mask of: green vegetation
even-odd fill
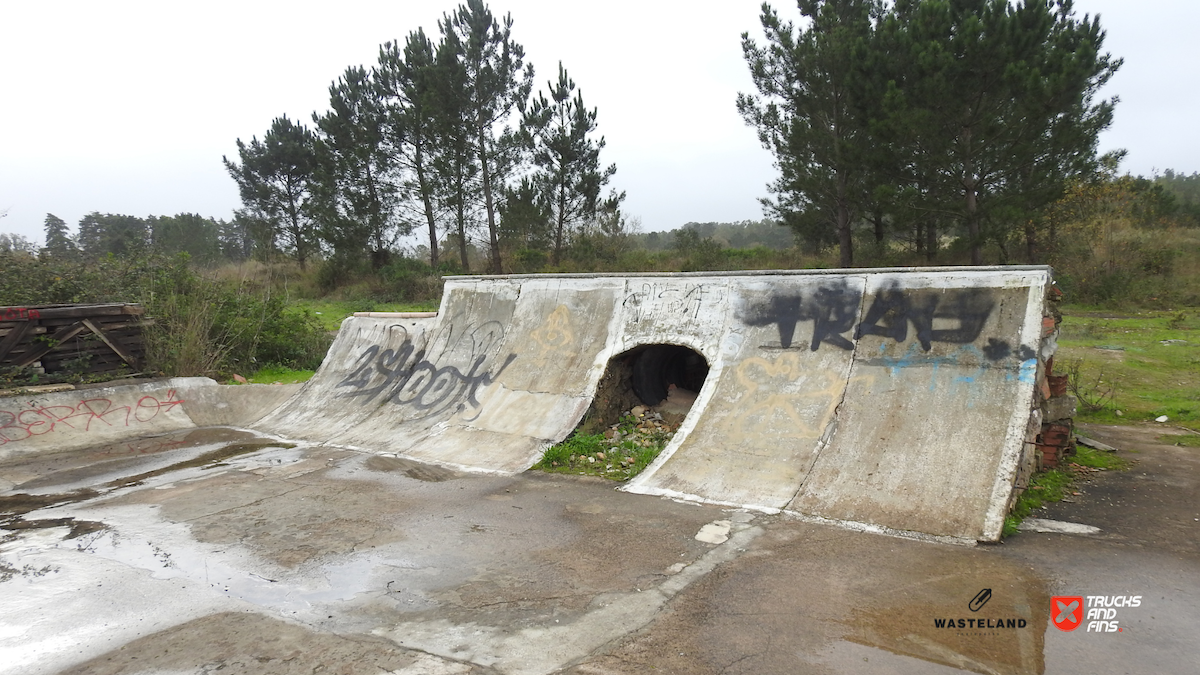
[[[410,303],[400,302],[377,302],[370,300],[358,300],[308,299],[302,298],[293,301],[290,306],[305,310],[312,314],[326,331],[337,331],[343,321],[357,312],[436,312],[440,303],[436,300]]]
[[[1077,443],[1075,455],[1070,458],[1070,462],[1076,466],[1094,469],[1113,470],[1126,470],[1130,465],[1130,461],[1112,452],[1102,451]]]
[[[279,366],[269,366],[260,369],[247,378],[249,383],[258,384],[288,384],[304,382],[310,379],[315,374],[315,370],[300,370]]]
[[[1018,498],[1012,510],[1006,518],[1002,536],[1006,537],[1017,533],[1019,524],[1036,510],[1049,503],[1061,501],[1068,493],[1074,478],[1069,471],[1055,469],[1036,474],[1031,480],[1029,486]]]
[[[1150,310],[1123,312],[1067,307],[1063,311],[1058,353],[1055,358],[1055,372],[1071,374],[1072,393],[1080,399],[1078,420],[1112,424],[1145,421],[1166,415],[1171,423],[1200,430],[1200,313],[1200,308],[1165,311]]]
[[[1194,434],[1187,434],[1183,435],[1164,435],[1157,438],[1160,442],[1183,447],[1200,447],[1200,435]]]
[[[574,433],[564,441],[547,449],[542,458],[532,469],[556,473],[560,473],[596,476],[614,480],[627,480],[638,474],[658,456],[674,434],[672,427],[647,418],[638,418],[631,414],[623,415],[618,424],[603,434],[586,434]]]
[[[1124,470],[1130,467],[1130,461],[1113,453],[1097,450],[1077,443],[1075,454],[1069,458],[1069,463],[1064,467],[1041,472],[1033,476],[1027,489],[1019,496],[1015,505],[1006,519],[1002,536],[1007,537],[1017,533],[1019,524],[1036,510],[1050,503],[1061,501],[1071,495],[1078,494],[1077,489],[1087,475],[1096,471],[1113,470]]]

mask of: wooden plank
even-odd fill
[[[37,310],[42,319],[79,318],[90,318],[100,316],[109,316],[127,314],[125,307],[132,307],[125,303],[113,303],[111,304],[81,305],[50,307]]]
[[[30,329],[32,322],[25,322],[19,324],[8,333],[0,343],[0,361],[8,356],[9,352],[17,345]]]
[[[137,360],[118,342],[112,339],[90,319],[84,319],[82,323],[86,326],[102,340],[119,356],[128,364],[137,369]]]
[[[18,367],[28,367],[62,343],[73,338],[81,332],[87,327],[81,322],[75,324],[63,331],[56,332],[53,336],[56,340],[53,344],[41,345],[36,348],[26,352],[22,356],[14,365]]]

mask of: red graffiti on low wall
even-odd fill
[[[85,399],[74,405],[58,405],[34,407],[16,412],[0,410],[0,446],[53,432],[68,430],[85,433],[97,428],[112,427],[124,427],[152,421],[163,410],[169,410],[185,402],[176,398],[176,390],[169,389],[165,401],[151,395],[141,397],[134,406],[115,406],[110,399],[103,398]]]
[[[26,321],[40,318],[40,312],[36,309],[29,309],[21,307],[7,307],[0,309],[0,321]]]

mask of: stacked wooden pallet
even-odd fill
[[[93,374],[137,370],[141,367],[145,353],[142,329],[153,321],[144,317],[144,307],[136,304],[117,303],[113,304],[40,306],[34,307],[0,307],[0,368],[32,368],[48,374],[61,373]]]

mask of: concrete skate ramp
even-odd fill
[[[689,346],[707,359],[711,371],[687,420],[661,457],[624,489],[767,510],[785,510],[836,521],[971,540],[997,539],[1025,444],[1034,398],[1048,267],[1009,267],[616,276],[459,277],[448,280],[440,314],[431,320],[403,316],[348,318],[319,373],[298,395],[253,426],[281,435],[384,451],[467,470],[509,473],[527,469],[547,446],[566,438],[586,412],[610,358],[642,345],[667,344]]]

